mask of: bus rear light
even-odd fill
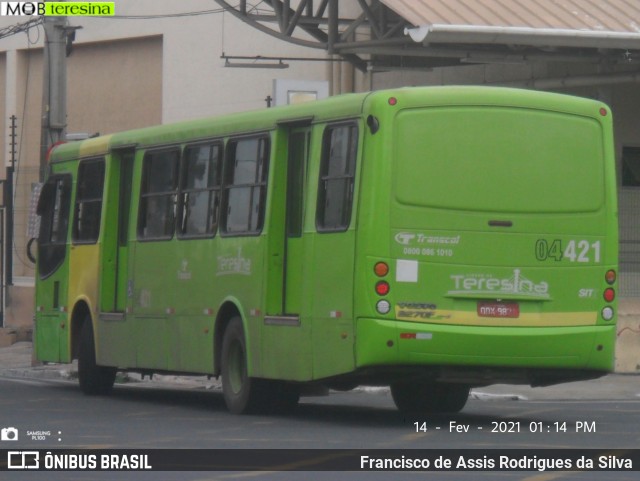
[[[416,339],[416,333],[401,333],[399,337],[401,338],[399,339]]]
[[[612,285],[615,283],[617,276],[615,270],[610,270],[606,272],[605,277],[606,282],[610,285]]]
[[[614,312],[612,308],[607,306],[607,307],[604,308],[601,313],[603,318],[605,321],[609,321],[613,319],[614,315]]]
[[[390,286],[388,282],[384,281],[380,281],[376,284],[375,289],[376,293],[381,296],[385,296],[389,293],[390,289]]]
[[[606,288],[604,292],[604,298],[606,302],[613,302],[615,298],[615,290],[612,288]]]
[[[375,264],[374,269],[375,274],[379,277],[383,277],[387,275],[389,273],[389,269],[388,265],[384,262],[379,262]]]
[[[607,114],[608,113],[606,108],[602,107],[602,109],[601,107],[599,111],[601,115],[602,116],[606,116]]]
[[[391,309],[391,307],[390,303],[386,300],[381,300],[377,302],[376,307],[377,312],[382,315],[385,315],[389,313]]]
[[[390,106],[394,106],[397,105],[397,101],[398,102],[396,97],[391,97],[388,99],[388,103]]]

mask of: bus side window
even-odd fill
[[[344,231],[349,227],[353,201],[353,194],[358,138],[358,132],[356,124],[344,124],[328,127],[324,130],[316,219],[316,225],[319,232]]]
[[[141,190],[140,209],[138,221],[138,235],[140,239],[159,240],[164,240],[173,238],[175,223],[178,177],[179,150],[172,149],[163,151],[147,152],[144,157],[143,174]]]
[[[220,178],[222,151],[222,145],[218,143],[205,145],[189,146],[185,149],[180,195],[179,223],[179,237],[202,237],[214,235],[217,228],[220,199]]]
[[[38,267],[39,275],[43,279],[53,274],[64,261],[66,249],[70,211],[71,187],[71,175],[52,176],[43,187],[38,205],[38,214],[42,216],[38,241]]]
[[[78,170],[78,176],[74,218],[73,225],[73,239],[74,243],[94,243],[98,240],[100,228],[105,167],[104,158],[80,162]]]
[[[222,227],[224,233],[233,234],[257,234],[262,230],[266,199],[266,191],[269,156],[269,142],[268,137],[250,138],[228,141],[226,157],[224,191],[224,204],[226,208],[223,212]]]

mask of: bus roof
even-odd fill
[[[352,118],[357,116],[374,104],[386,103],[389,97],[397,96],[405,105],[409,103],[413,106],[458,105],[502,105],[515,103],[519,106],[527,108],[569,111],[590,116],[594,115],[594,104],[605,106],[589,99],[554,93],[498,87],[468,86],[441,86],[437,87],[409,87],[371,92],[340,95],[317,101],[294,105],[288,105],[161,125],[121,132],[76,142],[70,142],[59,146],[52,152],[51,161],[56,162],[107,154],[108,150],[129,147],[145,148],[207,139],[221,136],[271,130],[279,124],[294,124],[298,122],[316,122]]]
[[[137,129],[70,143],[63,144],[56,148],[52,156],[52,162],[60,161],[103,154],[112,149],[122,148],[130,146],[143,147],[172,144],[184,142],[186,138],[190,141],[246,132],[266,131],[275,128],[278,123],[294,123],[298,121],[322,121],[360,116],[364,99],[371,93],[359,93],[342,95],[308,103],[275,107],[261,110],[242,112]]]

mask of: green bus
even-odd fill
[[[606,105],[584,98],[524,90],[482,87],[429,87],[344,95],[309,103],[141,129],[60,145],[53,150],[37,209],[42,221],[38,238],[35,333],[37,359],[47,362],[69,362],[78,358],[79,385],[86,394],[108,393],[118,370],[146,373],[177,373],[221,376],[225,402],[232,413],[291,409],[308,388],[350,389],[359,385],[388,385],[398,409],[411,412],[455,412],[464,408],[470,388],[501,382],[540,386],[601,376],[613,368],[616,333],[617,205],[611,110]]]

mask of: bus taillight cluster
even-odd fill
[[[616,296],[614,287],[607,287],[604,291],[603,296],[604,300],[609,303],[613,302]],[[609,306],[605,306],[602,310],[602,316],[604,320],[608,321],[612,320],[614,316],[614,312],[613,307]],[[616,280],[617,276],[615,270],[608,270],[605,275],[605,281],[609,286],[613,286]]]
[[[379,262],[375,264],[374,269],[375,274],[382,279],[377,282],[375,286],[375,291],[377,295],[382,296],[388,295],[390,291],[390,285],[388,281],[384,279],[389,274],[389,267],[387,263],[383,262]],[[376,309],[379,314],[385,315],[389,313],[391,308],[389,301],[385,299],[381,299],[376,304]]]

